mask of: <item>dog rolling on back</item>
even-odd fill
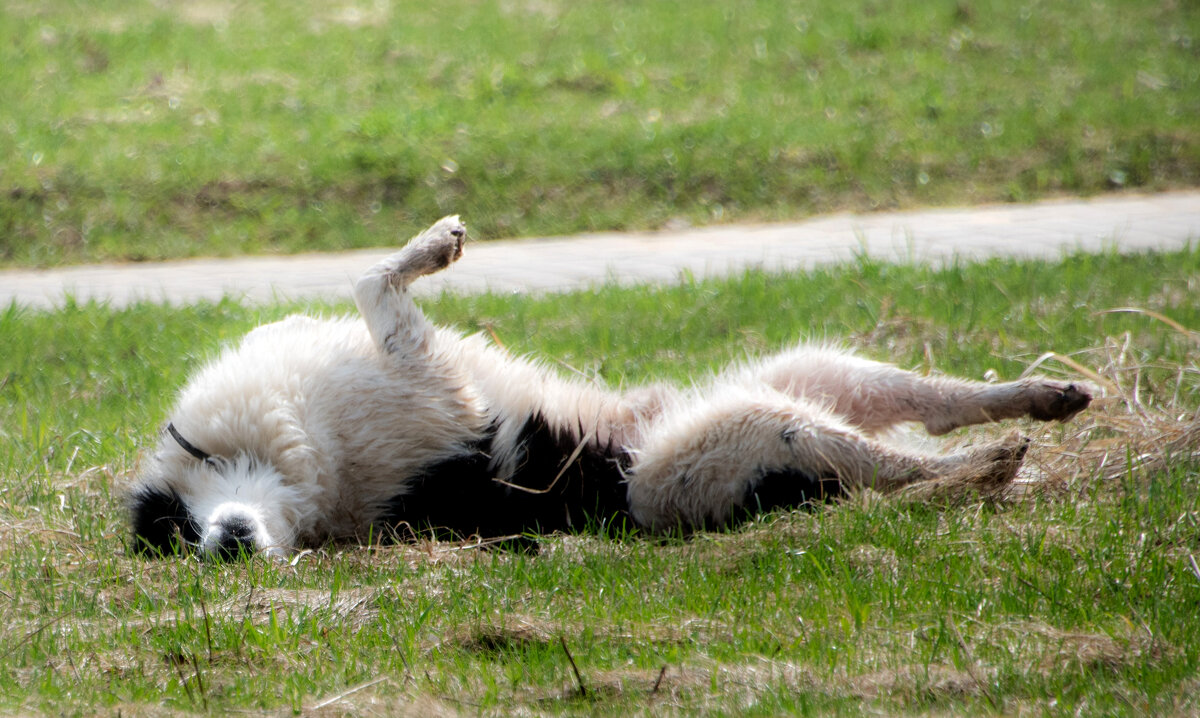
[[[297,316],[257,328],[200,370],[182,391],[153,453],[145,459],[129,493],[135,551],[154,555],[189,548],[214,557],[261,552],[284,555],[297,548],[385,534],[493,537],[618,524],[653,532],[723,527],[755,512],[797,505],[856,486],[888,492],[952,476],[983,486],[1004,484],[1016,474],[1028,443],[1017,434],[965,452],[932,456],[889,445],[875,437],[900,422],[919,422],[935,436],[968,425],[1024,416],[1063,421],[1089,405],[1090,393],[1084,386],[1034,378],[997,385],[922,376],[826,347],[802,345],[751,364],[736,366],[691,389],[652,384],[621,393],[561,376],[473,337],[432,325],[413,302],[407,288],[421,276],[442,270],[461,257],[465,228],[457,217],[446,217],[363,274],[353,289],[360,317],[328,320]]]

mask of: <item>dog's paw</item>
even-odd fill
[[[412,239],[404,251],[401,270],[404,275],[415,276],[433,273],[444,269],[462,257],[464,240],[466,236],[466,227],[456,214],[443,218]]]
[[[1031,442],[1029,438],[1016,431],[1012,431],[1002,438],[978,448],[974,452],[983,464],[993,467],[993,472],[1007,481],[1014,477],[1030,447]]]
[[[1030,445],[1030,440],[1016,431],[1002,438],[949,456],[939,457],[924,467],[925,479],[901,487],[897,493],[903,502],[938,503],[955,503],[976,498],[999,497],[1016,478]]]
[[[422,233],[419,239],[424,248],[428,250],[430,255],[436,262],[439,268],[443,268],[462,257],[464,241],[466,236],[466,226],[456,214],[441,219]]]
[[[1002,438],[969,448],[962,452],[944,458],[941,463],[939,475],[944,476],[969,476],[974,481],[982,480],[986,483],[1006,483],[1012,480],[1021,465],[1030,445],[1030,440],[1015,430]]]
[[[1057,420],[1065,422],[1087,407],[1092,399],[1091,389],[1083,384],[1057,382],[1048,380],[1039,382],[1031,388],[1029,416],[1035,419],[1045,421]]]

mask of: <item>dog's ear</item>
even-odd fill
[[[144,488],[134,493],[130,501],[131,523],[133,527],[133,553],[145,557],[157,557],[180,554],[186,551],[188,546],[193,545],[199,541],[199,528],[183,500],[174,492],[151,488]]]

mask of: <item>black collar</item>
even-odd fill
[[[167,430],[170,434],[181,447],[195,458],[208,464],[214,468],[218,468],[216,460],[208,453],[198,448],[185,439],[174,426],[173,423],[168,423]]]

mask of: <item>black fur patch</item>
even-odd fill
[[[405,539],[420,535],[460,538],[469,536],[492,537],[584,529],[615,530],[632,529],[623,471],[631,459],[617,447],[594,444],[586,446],[570,465],[562,469],[577,447],[576,439],[550,426],[541,415],[528,419],[520,434],[522,446],[515,475],[498,480],[488,469],[493,432],[458,457],[430,466],[411,483],[411,490],[390,500],[383,522]]]
[[[185,544],[196,544],[199,540],[199,527],[179,496],[173,492],[168,493],[157,489],[145,489],[134,495],[131,502],[133,533],[133,549],[136,553],[146,555],[167,555],[180,552]]]
[[[827,476],[819,477],[807,472],[792,469],[784,470],[764,471],[759,480],[748,487],[742,503],[742,507],[747,516],[764,513],[775,510],[796,508],[826,501],[844,495],[844,488],[835,476]]]

